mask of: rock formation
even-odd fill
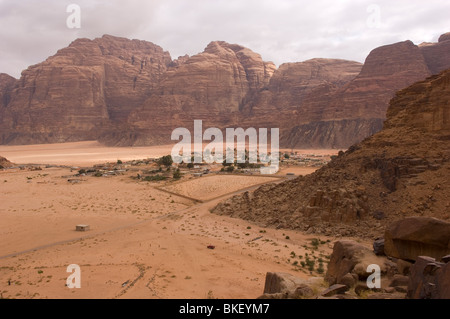
[[[417,258],[416,262],[411,269],[410,281],[409,281],[407,297],[410,299],[450,299],[450,262],[444,262],[442,263],[437,261],[433,258],[425,256],[422,256]]]
[[[450,165],[450,69],[398,92],[391,102],[383,130],[360,143],[353,146],[346,152],[342,153],[329,164],[310,175],[274,185],[265,185],[251,193],[247,192],[220,203],[212,212],[232,216],[254,221],[263,226],[283,227],[330,235],[355,235],[374,238],[383,235],[385,226],[398,219],[417,215],[450,219],[448,198],[449,188],[448,182]]]
[[[286,63],[277,68],[272,63],[263,61],[260,55],[242,46],[219,41],[211,42],[203,52],[191,57],[185,56],[172,60],[168,52],[150,42],[120,38],[106,35],[95,40],[79,39],[46,60],[23,71],[20,79],[16,80],[6,75],[0,75],[0,144],[25,144],[91,140],[98,140],[109,145],[146,145],[171,143],[170,136],[174,128],[181,127],[191,128],[194,119],[202,119],[207,127],[277,127],[281,129],[281,145],[285,147],[318,148],[323,147],[346,148],[381,129],[389,101],[398,90],[450,66],[449,35],[441,35],[438,43],[428,43],[417,46],[408,41],[380,47],[371,52],[363,65],[356,62],[332,59],[314,59],[299,63]]]
[[[13,164],[5,158],[0,156],[0,169],[11,167],[13,166]]]
[[[0,128],[0,143],[5,144],[25,144],[59,142],[86,140],[95,140],[107,126],[119,127],[126,119],[131,111],[146,99],[171,62],[170,55],[159,47],[149,42],[106,36],[95,40],[78,39],[42,63],[32,66],[22,72],[22,75],[10,94],[9,101],[2,111],[2,124]]]
[[[385,235],[385,252],[387,255],[405,260],[415,261],[418,256],[429,256],[439,260],[444,256],[450,254],[450,223],[433,218],[419,217],[412,217],[392,223],[386,230]]]
[[[194,120],[201,119],[205,126],[223,128],[236,122],[242,108],[249,101],[253,100],[260,90],[267,86],[272,75],[276,68],[273,63],[262,61],[261,56],[242,46],[229,44],[225,42],[211,42],[202,53],[184,59],[183,63],[169,69],[164,75],[154,92],[141,106],[131,113],[128,119],[128,129],[124,132],[125,136],[119,137],[114,131],[102,137],[102,141],[108,144],[123,145],[145,145],[159,143],[169,144],[171,131],[178,127],[184,127],[192,129]],[[134,136],[129,138],[132,131]]]

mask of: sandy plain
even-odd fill
[[[160,187],[171,187],[162,183],[139,182],[130,178],[130,172],[120,176],[101,177],[85,176],[77,183],[67,182],[75,172],[68,167],[42,167],[42,170],[14,169],[0,171],[0,298],[255,298],[263,293],[266,272],[287,272],[303,278],[320,275],[315,272],[311,273],[298,265],[307,252],[325,260],[330,255],[334,238],[321,237],[323,244],[315,251],[308,245],[314,237],[299,232],[260,227],[242,220],[214,215],[209,212],[218,202],[240,192],[253,189],[263,182],[279,182],[280,178],[226,176],[219,187],[206,187],[196,179],[174,185],[172,190],[203,198],[204,202],[200,203],[163,191]],[[17,163],[40,163],[66,165],[85,165],[120,159],[127,160],[165,155],[170,147],[162,147],[133,153],[126,149],[111,149],[84,142],[57,145],[0,147],[0,154]],[[66,288],[67,268],[71,263],[81,266],[81,289]],[[92,229],[87,232],[75,232],[76,224],[89,224]],[[207,249],[212,244],[216,249]]]

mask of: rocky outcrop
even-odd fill
[[[314,296],[314,292],[313,288],[319,286],[322,281],[322,278],[312,278],[307,280],[299,278],[287,273],[278,273],[268,272],[266,275],[264,291],[263,295],[257,299],[292,299],[309,298]]]
[[[416,263],[412,266],[408,289],[407,297],[410,299],[450,299],[450,263],[441,263],[430,257],[421,256],[417,258]]]
[[[444,256],[450,254],[450,223],[433,218],[419,217],[410,217],[393,223],[386,229],[385,236],[385,252],[387,255],[405,260],[415,261],[420,256],[429,256],[439,260]]]
[[[346,152],[342,153],[329,164],[310,175],[270,186],[263,186],[251,193],[236,196],[219,204],[212,212],[247,219],[264,226],[284,227],[328,235],[356,235],[364,237],[376,238],[383,234],[386,226],[396,220],[409,216],[420,215],[450,220],[448,199],[446,195],[450,190],[447,182],[450,168],[450,69],[398,92],[391,102],[383,130],[360,143],[353,146]]]
[[[385,264],[385,259],[377,256],[368,248],[353,241],[346,240],[348,241],[339,241],[335,242],[325,278],[325,279],[330,285],[341,284],[347,284],[349,277],[354,278],[355,282],[366,280],[369,275],[371,274],[367,272],[368,265],[376,264],[380,266],[383,273],[387,273],[387,268]]]
[[[5,158],[0,156],[0,169],[11,167],[13,166],[13,164]]]

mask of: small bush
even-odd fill
[[[179,169],[177,169],[173,174],[173,178],[176,179],[180,179],[182,176]]]
[[[319,263],[319,268],[318,266],[317,271],[319,274],[323,274],[324,272],[324,267],[323,263]]]
[[[165,180],[168,178],[164,176],[157,174],[159,175],[151,176],[146,176],[144,179],[144,181],[150,182],[155,181],[160,181]]]
[[[164,156],[159,159],[158,162],[159,165],[165,165],[163,166],[169,167],[173,164],[173,160],[171,155],[166,155],[168,156]]]

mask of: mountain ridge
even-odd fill
[[[277,68],[274,64],[263,60],[260,55],[243,46],[222,41],[211,41],[202,53],[172,59],[169,52],[151,42],[108,35],[91,40],[84,38],[78,39],[41,63],[33,65],[23,71],[20,80],[4,75],[0,79],[0,144],[27,144],[98,140],[106,145],[127,146],[169,144],[171,131],[177,127],[191,128],[195,119],[202,119],[208,127],[280,127],[280,145],[291,148],[345,148],[373,134],[381,129],[388,103],[396,91],[450,65],[450,38],[444,33],[437,43],[416,46],[410,40],[376,48],[369,55],[364,64],[338,59],[313,59],[302,62],[286,63]]]

